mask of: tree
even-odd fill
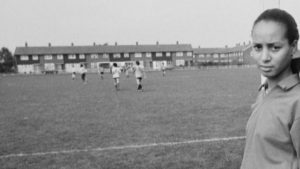
[[[0,72],[14,72],[16,70],[15,59],[11,52],[10,52],[8,48],[4,47],[2,47],[2,49],[0,51]]]

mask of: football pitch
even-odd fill
[[[244,146],[245,126],[251,112],[250,108],[255,99],[260,81],[260,77],[255,68],[236,68],[224,69],[180,70],[167,71],[166,77],[163,77],[161,72],[147,72],[143,92],[137,92],[135,79],[132,75],[128,78],[123,74],[120,80],[120,91],[115,91],[111,75],[106,73],[103,80],[96,74],[87,74],[88,84],[83,84],[78,75],[76,80],[72,80],[70,74],[54,75],[26,75],[0,76],[0,168],[10,169],[17,168],[39,169],[43,168],[84,169],[186,169],[194,168],[213,169],[238,169],[240,165]]]

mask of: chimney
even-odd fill
[[[117,43],[117,42],[115,42],[115,46],[119,45]]]
[[[179,41],[176,41],[177,46],[179,43]]]
[[[71,46],[74,46],[74,43],[72,41]]]
[[[243,42],[243,46],[246,46],[246,42]]]
[[[96,43],[94,41],[93,46],[96,46]]]
[[[136,46],[140,45],[138,43],[138,42],[136,42]]]
[[[198,48],[201,48],[199,45]]]
[[[51,47],[51,43],[48,43],[48,47]]]
[[[159,45],[159,42],[157,40],[156,45]]]
[[[225,45],[225,48],[228,48],[228,45]]]
[[[28,47],[28,43],[26,41],[25,43],[25,47]]]

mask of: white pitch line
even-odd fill
[[[57,154],[68,154],[84,152],[97,151],[104,151],[115,150],[132,149],[145,148],[149,147],[162,146],[170,146],[184,144],[202,143],[209,142],[216,142],[223,141],[238,140],[245,139],[245,136],[238,136],[234,137],[221,138],[203,139],[191,140],[176,142],[169,142],[155,143],[136,145],[118,146],[114,146],[102,148],[84,149],[73,149],[69,150],[53,151],[46,152],[28,153],[11,154],[5,155],[1,155],[0,158],[1,159],[17,157],[36,156],[41,156]]]

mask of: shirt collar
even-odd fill
[[[281,80],[277,85],[278,86],[282,89],[286,91],[292,88],[296,85],[300,83],[300,80],[298,74],[293,74]],[[262,84],[261,84],[259,88],[259,92],[262,89],[267,89],[268,87],[268,83],[266,82]]]
[[[299,77],[298,74],[293,74],[289,76],[279,82],[278,85],[280,87],[284,90],[288,90],[292,88],[296,85],[300,83]]]

